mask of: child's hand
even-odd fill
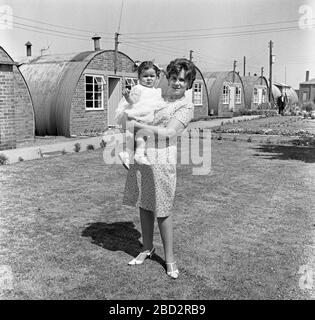
[[[129,90],[125,88],[125,89],[122,90],[123,97],[124,96],[127,100],[129,97],[130,91]]]

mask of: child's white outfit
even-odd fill
[[[161,88],[152,88],[146,87],[140,84],[137,84],[131,88],[130,95],[136,102],[132,105],[128,103],[124,97],[120,101],[116,110],[115,115],[115,120],[117,124],[121,126],[125,129],[125,123],[128,117],[132,117],[141,122],[148,124],[152,124],[154,119],[154,114],[156,110],[160,108],[160,106],[163,101],[161,95]],[[125,167],[129,168],[130,156],[133,152],[134,141],[133,140],[133,136],[127,129],[126,134],[126,151],[119,154],[120,157]],[[144,154],[144,149],[137,148],[136,145],[136,150],[134,155],[134,159],[139,163],[148,165],[150,164]]]

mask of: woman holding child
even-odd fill
[[[148,124],[133,117],[128,116],[127,128],[134,129],[135,136],[143,131],[146,138],[146,158],[149,164],[135,162],[129,166],[125,187],[123,204],[139,207],[142,234],[143,250],[139,255],[130,261],[129,265],[136,265],[141,264],[154,253],[153,236],[155,218],[157,218],[158,225],[164,249],[167,275],[174,279],[178,277],[179,271],[175,261],[173,250],[173,226],[171,210],[173,205],[175,195],[176,181],[177,137],[187,126],[193,116],[194,105],[185,98],[185,91],[191,88],[196,76],[195,64],[186,59],[178,58],[168,64],[166,71],[166,77],[168,81],[168,91],[160,105],[154,112],[154,119],[152,123]]]

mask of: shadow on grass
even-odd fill
[[[142,245],[139,239],[141,235],[139,231],[135,229],[135,226],[133,222],[119,222],[111,223],[97,222],[95,223],[91,223],[87,228],[83,230],[82,235],[84,237],[91,237],[92,243],[111,251],[122,251],[132,256],[132,257],[136,257],[142,249]],[[164,266],[164,261],[159,255],[154,254],[151,259]]]
[[[253,149],[262,152],[254,155],[257,156],[263,157],[266,159],[275,160],[273,159],[284,160],[297,160],[302,161],[306,163],[311,163],[315,162],[315,148],[313,147],[295,146],[281,145],[265,144]],[[265,155],[261,153],[269,153],[272,155]]]

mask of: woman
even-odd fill
[[[185,99],[185,91],[191,88],[196,76],[196,72],[194,64],[188,60],[184,59],[176,59],[167,66],[166,73],[166,77],[168,80],[168,91],[162,108],[155,112],[154,121],[154,125],[149,125],[130,119],[129,126],[133,127],[135,131],[146,131],[148,139],[147,144],[147,156],[151,166],[137,164],[131,165],[128,173],[126,182],[123,202],[125,205],[136,206],[140,208],[140,217],[142,233],[143,247],[144,251],[128,263],[131,265],[142,264],[146,258],[150,258],[153,254],[155,250],[153,244],[154,221],[156,216],[164,248],[167,275],[175,279],[178,277],[179,273],[175,260],[173,250],[173,228],[171,211],[174,200],[176,185],[177,136],[183,131],[193,117],[193,111],[194,105]]]

